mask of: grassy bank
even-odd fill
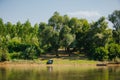
[[[21,60],[15,59],[5,62],[1,62],[0,65],[41,65],[39,66],[44,65],[46,65],[46,63],[49,59],[53,59],[53,61],[54,61],[52,65],[77,65],[75,66],[79,65],[83,66],[82,65],[84,66],[87,65],[85,66],[90,65],[95,65],[99,62],[97,61],[96,61],[85,59],[78,59],[75,57],[62,57],[60,58],[42,58],[31,60]]]
[[[12,59],[9,61],[4,62],[0,62],[0,66],[11,66],[9,65],[14,66],[49,66],[45,64],[47,63],[46,62],[50,59],[53,59],[53,64],[51,65],[56,66],[62,66],[60,65],[65,66],[96,66],[96,64],[105,64],[109,62],[102,62],[98,61],[90,60],[86,57],[83,55],[75,56],[71,56],[71,57],[67,55],[60,55],[59,59],[58,57],[57,59],[55,55],[42,55],[40,58],[32,60],[28,60],[16,59]]]

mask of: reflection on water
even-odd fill
[[[90,67],[85,68],[80,66],[75,67],[77,66],[48,66],[40,67],[42,66],[32,67],[27,67],[23,66],[25,67],[0,67],[0,80],[120,80],[120,76],[119,78],[120,72],[120,66],[105,67],[89,68]]]
[[[47,66],[47,70],[48,72],[52,72],[53,70],[53,66]]]

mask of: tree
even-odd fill
[[[114,27],[113,33],[113,37],[116,43],[120,44],[120,10],[115,10],[113,13],[108,16],[110,22],[111,21],[113,24],[113,29]]]
[[[79,19],[78,23],[79,21],[79,26],[80,27],[76,28],[75,32],[76,40],[75,39],[76,42],[74,43],[77,43],[76,46],[78,50],[83,51],[85,46],[86,46],[86,37],[87,39],[86,35],[88,34],[90,27],[90,25],[86,19]]]
[[[44,29],[41,30],[41,27],[39,27],[39,33],[38,34],[40,35],[38,35],[40,47],[44,49],[46,52],[51,46],[50,42],[53,35],[53,28],[50,26],[44,26]]]
[[[37,37],[38,33],[39,25],[36,23],[32,29],[33,29],[33,35],[35,36],[36,35]]]
[[[20,21],[19,20],[16,24],[16,35],[17,33],[16,37],[22,37],[23,34],[22,29],[23,31],[22,27],[23,27]]]
[[[102,47],[104,47],[111,42],[112,32],[109,28],[108,30],[108,27],[107,22],[106,22],[104,17],[101,17],[99,20],[91,24],[91,27],[86,36],[85,42],[85,46],[84,47],[87,54],[92,55],[93,51],[94,53],[95,48]]]
[[[62,44],[65,48],[66,53],[69,53],[69,57],[70,55],[70,46],[71,44],[74,40],[74,36],[70,34],[65,34],[62,41]]]
[[[6,42],[7,44],[7,41],[5,37],[0,36],[0,61],[6,61],[10,60],[10,56],[8,52],[7,46]]]
[[[5,34],[5,26],[2,19],[0,17],[0,35],[4,36]]]
[[[31,24],[29,20],[28,20],[23,24],[22,29],[22,41],[23,39],[24,43],[29,42],[28,39],[29,41],[28,36],[32,33],[30,31],[32,27],[31,28]],[[27,35],[24,35],[25,34]]]
[[[6,35],[8,35],[9,33],[10,37],[12,37],[11,34],[12,36],[12,32],[13,26],[11,22],[7,22],[5,25],[6,29]],[[13,33],[14,33],[14,32],[13,31]]]
[[[104,60],[108,59],[112,60],[116,58],[116,57],[120,57],[120,12],[118,9],[111,14],[109,16],[109,20],[113,23],[114,27],[113,29],[109,29],[108,24],[105,17],[102,17],[97,21],[90,23],[85,19],[79,19],[74,17],[70,18],[69,17],[68,15],[61,15],[57,12],[54,13],[53,16],[51,16],[47,23],[42,22],[38,25],[39,24],[35,24],[33,27],[28,19],[26,22],[22,23],[19,20],[16,24],[12,24],[11,22],[4,23],[2,19],[0,17],[0,60],[4,61],[7,60],[7,55],[8,57],[10,53],[10,57],[13,58],[17,58],[32,59],[37,58],[39,57],[41,53],[51,52],[55,52],[57,57],[58,55],[59,57],[58,50],[59,48],[64,47],[67,54],[68,52],[70,57],[71,53],[70,51],[71,49],[75,51],[79,51],[78,50],[83,53],[86,53],[87,56],[97,60]]]
[[[120,59],[120,45],[113,43],[109,44],[108,47],[109,55],[108,53],[109,57],[109,59],[112,60],[114,59],[114,62],[116,58],[119,57]]]
[[[81,30],[81,24],[77,18],[71,18],[69,22],[69,26],[71,29],[71,33],[74,34],[80,30]]]
[[[42,21],[39,25],[37,37],[38,39],[38,44],[41,49],[40,50],[41,53],[44,53],[45,51],[43,48],[43,47],[45,44],[44,43],[46,42],[43,42],[44,40],[43,34],[44,36],[43,31],[47,26],[47,24],[43,22]]]
[[[68,50],[69,53],[70,44],[74,41],[74,37],[71,33],[70,35],[71,29],[72,28],[70,28],[66,25],[61,29],[60,34],[60,38],[62,46],[66,47],[65,48],[66,54],[67,52],[67,48]]]
[[[49,19],[48,24],[48,25],[52,26],[54,30],[60,31],[60,30],[63,25],[63,17],[61,16],[60,15],[58,12],[54,12],[53,16]]]
[[[55,31],[53,31],[53,34],[50,40],[51,45],[53,50],[56,52],[56,56],[59,57],[58,50],[61,45],[60,44],[60,37],[59,32]]]
[[[70,20],[70,19],[68,15],[64,15],[63,18],[63,25],[68,25]]]

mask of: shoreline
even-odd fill
[[[37,66],[41,67],[42,66],[75,66],[86,67],[95,66],[93,67],[97,66],[95,67],[109,66],[120,66],[120,63],[110,62],[102,62],[98,61],[84,60],[66,60],[58,59],[54,59],[53,58],[54,62],[53,64],[46,64],[47,60],[35,60],[37,61],[33,60],[22,60],[10,61],[0,62],[0,67],[14,66],[18,67],[22,66],[20,67],[24,66],[22,67],[27,66],[31,66],[32,67]]]

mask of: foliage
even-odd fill
[[[21,55],[21,52],[12,52],[14,53],[10,53],[11,60],[12,59],[20,59]]]
[[[108,56],[109,54],[109,59],[112,60],[114,59],[115,61],[115,58],[119,57],[120,59],[120,45],[118,44],[112,43],[108,45],[108,49],[109,53]]]
[[[108,50],[103,47],[98,47],[97,49],[96,47],[93,55],[95,60],[101,60],[99,61],[103,60],[107,60],[108,58]]]
[[[97,21],[90,23],[85,19],[80,19],[73,17],[71,18],[67,15],[61,15],[57,12],[54,13],[50,18],[48,21],[48,24],[43,22],[42,22],[39,24],[36,23],[33,27],[28,19],[25,23],[21,23],[19,20],[16,24],[12,24],[11,22],[4,23],[4,22],[0,17],[0,61],[5,61],[10,59],[32,59],[39,58],[41,54],[43,54],[49,52],[55,52],[57,57],[58,55],[59,57],[58,50],[60,47],[65,48],[67,54],[68,52],[70,56],[70,54],[74,51],[75,52],[79,51],[83,53],[90,58],[97,60],[112,60],[116,58],[120,58],[120,12],[119,10],[115,10],[113,13],[108,16],[110,22],[111,21],[113,24],[113,29],[110,29],[105,17],[102,17]]]
[[[110,22],[111,21],[113,24],[113,28],[114,28],[113,32],[113,36],[116,43],[120,44],[120,10],[115,10],[113,13],[108,16]]]
[[[10,60],[10,56],[8,52],[6,51],[8,50],[0,49],[0,61],[9,61]]]

